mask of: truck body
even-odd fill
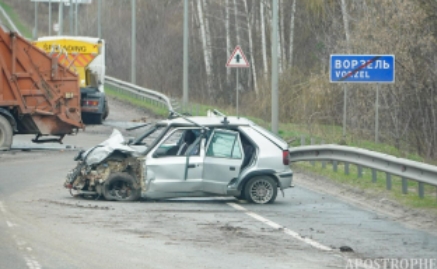
[[[67,67],[60,64],[55,56],[48,55],[25,39],[14,32],[5,32],[0,26],[0,150],[7,150],[11,147],[13,135],[20,134],[36,134],[34,142],[61,141],[66,134],[72,134],[83,127],[81,116],[79,76]],[[56,139],[41,139],[42,136],[56,136]]]
[[[81,104],[82,118],[85,123],[90,123],[101,124],[104,119],[108,116],[109,109],[106,97],[104,92],[105,66],[105,41],[102,39],[90,37],[62,36],[51,36],[38,38],[34,43],[35,45],[49,54],[57,56],[60,63],[69,67],[72,71],[77,73],[80,77],[81,97]]]

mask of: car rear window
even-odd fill
[[[266,129],[262,127],[257,125],[253,125],[252,128],[264,136],[275,144],[283,149],[289,148],[288,147],[288,145],[282,138]]]

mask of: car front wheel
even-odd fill
[[[254,203],[258,204],[262,204],[273,203],[277,196],[277,185],[275,181],[271,177],[265,176],[258,176],[249,180],[245,186],[244,195],[245,193],[245,198]]]
[[[134,178],[130,175],[126,173],[112,173],[105,182],[103,186],[103,195],[106,200],[127,201],[134,201],[139,199],[141,195],[141,190]]]

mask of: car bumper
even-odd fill
[[[293,179],[293,172],[291,171],[286,171],[288,172],[277,173],[276,176],[279,182],[279,185],[280,189],[284,189],[292,187]]]

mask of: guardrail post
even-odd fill
[[[322,168],[325,169],[326,167],[326,160],[322,160],[321,164],[322,162]],[[325,142],[323,139],[321,142],[322,145],[326,143]]]
[[[336,172],[337,172],[337,167],[338,169],[337,165],[338,167],[338,162],[337,161],[333,161],[333,171]]]
[[[315,144],[315,140],[312,136],[310,140],[311,145],[314,145]],[[315,166],[315,161],[310,161],[310,164],[313,166]]]
[[[344,171],[345,175],[349,175],[349,163],[345,162],[344,165]]]
[[[386,188],[387,190],[391,190],[392,188],[391,174],[390,173],[386,173]]]
[[[304,146],[305,144],[305,137],[303,134],[301,137],[301,146]]]
[[[377,182],[377,173],[376,169],[372,169],[372,182],[375,183]]]
[[[361,165],[357,165],[358,174],[358,178],[362,178],[362,166]]]
[[[418,191],[419,197],[423,199],[424,197],[424,183],[422,182],[418,182]]]
[[[404,194],[408,194],[408,180],[406,178],[402,177],[402,193]]]

